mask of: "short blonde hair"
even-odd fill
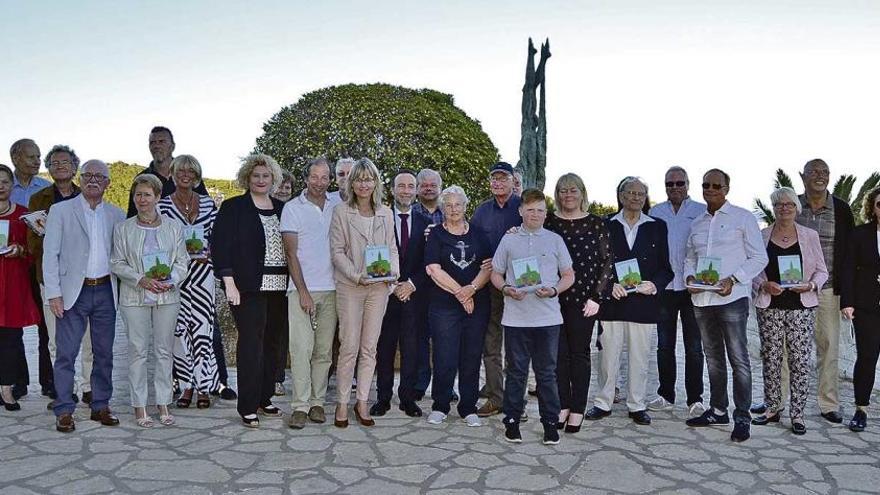
[[[775,206],[779,202],[784,199],[788,199],[795,205],[797,214],[802,213],[802,205],[798,196],[794,189],[787,187],[779,187],[771,193],[770,197],[771,205]]]
[[[375,212],[382,203],[383,191],[382,179],[378,169],[374,163],[368,158],[361,158],[355,162],[350,171],[346,182],[345,189],[348,206],[356,207],[356,197],[353,189],[355,180],[363,176],[370,176],[374,181],[374,189],[371,198],[371,206]]]
[[[161,198],[162,189],[163,189],[160,179],[154,175],[149,173],[139,175],[134,178],[130,193],[133,196],[136,189],[139,185],[146,184],[152,189],[157,199]]]
[[[246,191],[249,190],[250,177],[255,167],[260,166],[264,166],[268,168],[273,177],[273,183],[270,191],[276,190],[281,183],[282,179],[282,173],[281,168],[273,158],[264,154],[252,154],[243,158],[241,167],[237,173],[236,182],[238,186]]]
[[[577,174],[571,173],[567,173],[561,176],[560,176],[555,186],[554,197],[556,209],[559,209],[560,199],[560,190],[567,187],[576,187],[580,192],[582,196],[580,210],[585,213],[589,211],[589,202],[586,189],[583,181]]]
[[[179,171],[191,170],[196,173],[196,178],[192,188],[198,187],[202,182],[202,168],[195,156],[183,154],[176,157],[171,161],[172,177],[176,185],[176,173]]]

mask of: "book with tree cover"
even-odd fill
[[[204,227],[200,226],[185,226],[183,233],[187,252],[191,259],[204,259],[208,257],[208,244],[204,232]]]
[[[144,254],[142,260],[145,276],[157,281],[169,281],[171,278],[171,266],[169,254],[166,252],[155,252],[157,253]]]
[[[803,272],[801,259],[799,255],[784,255],[777,257],[780,277],[780,287],[785,288],[800,287],[804,285]]]
[[[699,257],[697,264],[694,283],[686,285],[687,287],[705,290],[721,290],[719,283],[720,279],[721,263],[721,259],[714,257]]]
[[[11,251],[11,248],[9,247],[10,223],[8,220],[0,220],[0,255],[4,255]]]
[[[21,218],[30,229],[36,234],[42,238],[45,234],[45,229],[47,217],[47,210],[38,210],[21,216]]]
[[[617,275],[618,283],[625,289],[627,293],[635,292],[636,288],[642,281],[642,279],[637,259],[634,258],[614,263]]]
[[[364,258],[364,264],[366,272],[366,278],[368,282],[377,282],[392,281],[396,279],[391,272],[390,251],[387,245],[374,245],[365,247]]]
[[[514,279],[514,285],[516,289],[531,292],[537,290],[542,284],[542,278],[539,270],[540,268],[538,257],[534,256],[512,260]]]

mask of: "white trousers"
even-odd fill
[[[146,407],[148,398],[148,354],[151,337],[156,358],[154,377],[154,386],[157,405],[168,405],[172,402],[173,390],[172,380],[174,335],[179,307],[179,303],[145,306],[121,306],[120,310],[127,329],[129,345],[129,376],[132,407]]]
[[[626,404],[630,412],[646,410],[645,398],[646,394],[649,356],[651,339],[657,324],[649,324],[615,321],[602,321],[603,332],[601,336],[602,350],[598,353],[600,370],[598,388],[594,397],[594,405],[602,410],[611,411],[620,367],[620,358],[625,342],[628,348],[627,395]]]

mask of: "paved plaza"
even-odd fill
[[[729,442],[730,427],[694,429],[685,427],[686,411],[682,405],[671,412],[652,413],[652,426],[637,426],[628,419],[623,404],[616,404],[612,416],[595,423],[586,422],[578,435],[564,434],[559,446],[542,446],[536,400],[527,407],[531,419],[523,428],[524,443],[514,446],[503,441],[499,415],[489,419],[483,428],[467,428],[453,413],[446,424],[436,427],[405,416],[396,407],[369,429],[353,424],[347,429],[311,424],[299,432],[287,428],[285,420],[264,420],[259,431],[242,427],[233,402],[219,402],[209,410],[174,410],[178,423],[173,427],[137,428],[128,404],[126,341],[121,327],[116,341],[115,394],[112,405],[123,423],[118,427],[102,427],[88,420],[88,408],[77,408],[77,431],[71,434],[57,433],[34,375],[29,395],[21,401],[22,410],[14,414],[0,409],[0,486],[3,495],[37,493],[67,494],[118,493],[217,494],[343,493],[381,495],[426,493],[437,494],[517,493],[568,494],[609,493],[821,493],[878,493],[880,489],[880,424],[871,421],[865,433],[853,434],[843,425],[832,425],[819,418],[814,398],[807,407],[807,434],[799,438],[791,434],[787,417],[777,426],[752,427],[752,439],[740,445]],[[852,415],[852,384],[846,380],[841,387],[846,420]],[[760,360],[754,353],[752,359],[756,396],[761,389]],[[29,355],[35,372],[35,331],[25,332]],[[275,402],[289,412],[289,397]],[[649,383],[649,393],[657,389],[655,373]],[[428,411],[431,402],[425,399],[420,405]]]

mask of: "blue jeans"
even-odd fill
[[[432,410],[449,414],[452,392],[452,387],[457,371],[459,382],[458,386],[460,397],[457,407],[458,414],[462,417],[475,413],[478,396],[480,368],[485,332],[489,317],[489,306],[487,300],[476,302],[473,314],[468,315],[463,308],[441,308],[431,307],[429,315],[433,344],[433,356],[434,362],[432,395],[433,401]]]
[[[725,359],[726,354],[733,372],[734,419],[736,423],[749,423],[751,419],[749,410],[752,399],[751,373],[746,331],[748,315],[748,305],[749,299],[744,297],[728,304],[715,306],[694,307],[695,316],[701,331],[702,342],[707,364],[710,384],[710,406],[726,412],[729,405],[727,389],[727,369]]]
[[[507,367],[502,409],[505,415],[505,425],[511,418],[515,423],[519,421],[525,406],[525,393],[529,364],[531,360],[537,383],[537,393],[541,422],[546,425],[557,424],[560,408],[560,403],[557,385],[556,372],[560,325],[541,327],[514,327],[504,326],[504,339]]]
[[[658,394],[670,403],[675,403],[675,387],[677,375],[676,352],[677,331],[679,314],[682,322],[682,335],[685,352],[685,379],[686,401],[688,405],[703,401],[703,366],[704,358],[700,330],[694,315],[694,309],[690,294],[686,291],[664,290],[661,294],[660,316],[657,327],[658,339],[657,355],[659,382]]]
[[[91,409],[96,412],[108,407],[112,392],[113,345],[115,337],[116,312],[111,283],[107,282],[101,285],[93,286],[84,285],[74,305],[63,313],[62,317],[56,319],[56,359],[54,365],[54,379],[57,396],[54,412],[56,416],[66,413],[74,413],[75,405],[72,399],[75,370],[74,365],[87,325],[90,325],[90,333],[93,355],[93,367],[91,376],[92,398]]]

